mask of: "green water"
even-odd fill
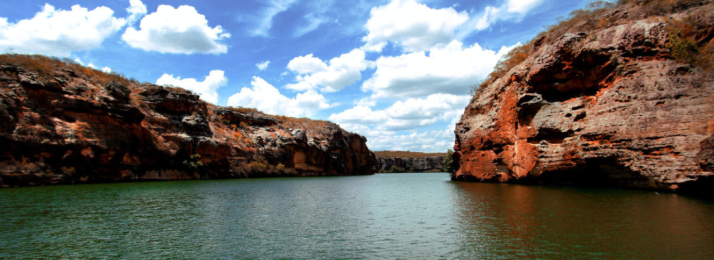
[[[447,258],[486,259],[538,258],[547,259],[714,259],[714,202],[677,195],[643,191],[450,182],[444,173],[396,174],[370,176],[161,182],[41,187],[0,190],[0,258],[146,258],[197,259],[274,258],[332,259],[336,258],[401,259]]]

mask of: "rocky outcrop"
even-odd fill
[[[197,95],[184,90],[134,82],[95,71],[90,75],[66,65],[53,68],[51,73],[41,74],[32,69],[3,61],[10,56],[3,56],[0,62],[0,187],[105,182],[286,176],[344,175],[373,174],[374,157],[366,145],[366,138],[346,131],[329,122],[271,116],[249,109],[238,109],[217,107],[201,101]],[[49,58],[33,57],[41,61]],[[108,78],[117,80],[104,83]]]
[[[443,157],[437,156],[430,156],[432,157],[416,158],[408,158],[386,157],[376,157],[377,165],[377,171],[384,172],[389,171],[394,165],[398,168],[400,172],[407,172],[409,168],[413,172],[444,172],[443,161]]]
[[[453,175],[456,180],[479,181],[578,184],[596,184],[626,187],[679,190],[713,184],[714,155],[712,151],[714,135],[714,81],[701,70],[672,59],[669,46],[670,35],[666,18],[633,21],[608,28],[586,32],[566,34],[549,44],[537,46],[531,55],[504,75],[478,91],[471,101],[456,128],[455,160],[459,162],[459,170]],[[697,12],[705,28],[713,28],[714,7],[709,4],[674,15],[680,18]],[[698,41],[711,42],[714,34],[704,30]],[[610,14],[628,15],[621,10],[616,10]]]

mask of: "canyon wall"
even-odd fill
[[[673,58],[671,21],[693,21],[690,25],[699,28],[694,37],[696,46],[712,46],[714,22],[714,7],[709,3],[687,9],[673,15],[636,20],[637,10],[618,8],[608,11],[603,17],[631,21],[604,28],[577,33],[567,33],[549,43],[534,42],[532,53],[502,76],[477,90],[456,128],[455,160],[460,165],[452,179],[470,181],[577,184],[676,190],[714,186],[714,81],[711,72]]]
[[[366,138],[346,131],[330,122],[267,115],[251,109],[217,107],[200,100],[198,95],[181,89],[144,84],[44,57],[19,55],[3,55],[0,61],[0,187],[10,187],[57,184],[160,180],[237,178],[252,177],[340,175],[373,174],[375,158],[366,145]]]
[[[409,167],[414,172],[444,172],[443,161],[443,157],[439,156],[429,156],[431,157],[417,158],[410,158],[388,157],[376,157],[377,166],[377,171],[384,172],[389,171],[394,165],[398,168],[400,172],[407,172]]]

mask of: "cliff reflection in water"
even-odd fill
[[[714,255],[714,224],[709,220],[714,212],[714,203],[674,194],[627,190],[532,186],[503,184],[455,182],[457,198],[456,206],[460,211],[456,219],[461,233],[459,237],[460,256],[471,258],[503,256],[526,258],[600,257],[611,258],[650,258],[705,259]]]

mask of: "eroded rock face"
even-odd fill
[[[366,145],[366,138],[346,131],[329,122],[269,116],[258,112],[242,112],[237,109],[216,107],[201,101],[198,96],[186,91],[147,84],[124,84],[114,81],[104,84],[66,69],[56,69],[54,76],[40,75],[12,64],[1,64],[0,69],[0,179],[0,187],[12,187],[37,185],[152,180],[203,179],[255,177],[373,174],[374,157]]]
[[[430,156],[432,157],[418,158],[409,158],[387,157],[376,157],[377,161],[377,170],[386,171],[390,170],[393,166],[397,166],[401,171],[406,172],[407,168],[411,168],[413,172],[444,172],[443,161],[443,157],[437,156]]]
[[[669,57],[667,26],[662,20],[648,19],[591,32],[565,35],[553,43],[539,47],[532,55],[501,78],[478,91],[467,108],[456,128],[455,160],[460,161],[460,168],[453,179],[473,181],[556,183],[567,184],[597,184],[630,187],[675,190],[712,178],[714,163],[712,150],[714,137],[714,81],[689,65],[676,62]],[[697,8],[710,14],[714,12],[711,4]],[[710,29],[714,22],[708,19]]]

